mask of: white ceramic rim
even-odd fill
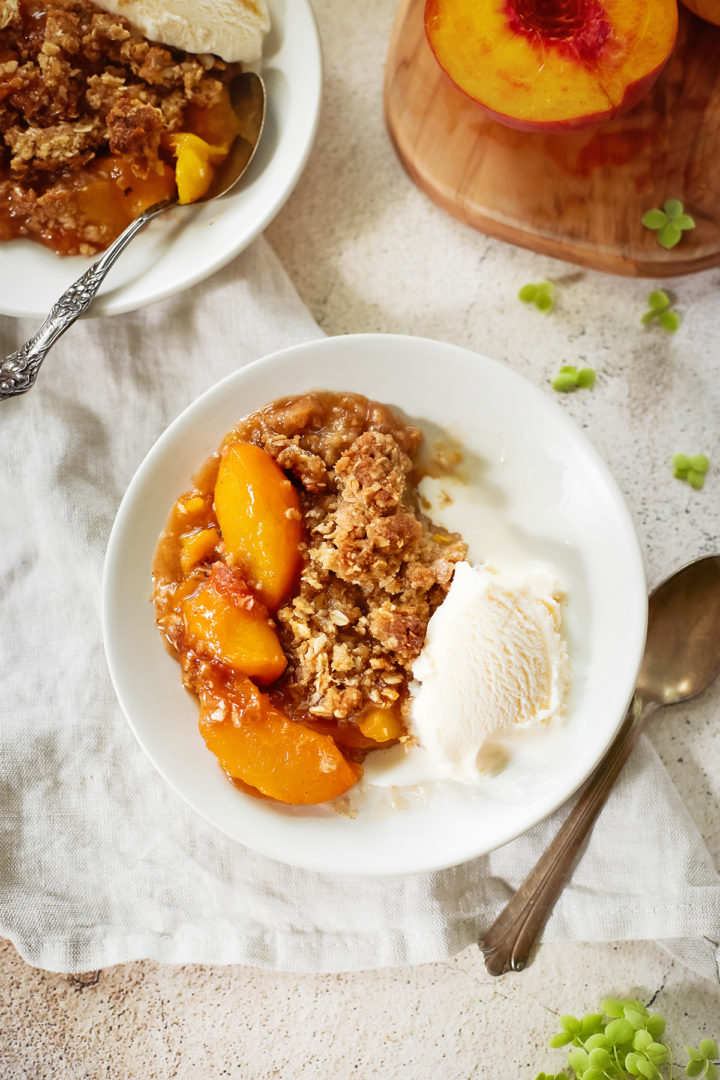
[[[228,376],[202,394],[177,417],[161,435],[142,461],[121,502],[108,544],[102,582],[102,626],[108,667],[120,705],[139,743],[162,777],[192,808],[223,833],[258,852],[282,862],[318,872],[380,876],[441,870],[477,858],[517,838],[546,818],[573,795],[593,771],[620,728],[633,693],[643,654],[647,624],[647,588],[640,544],[627,503],[606,463],[581,429],[553,399],[505,365],[462,347],[407,335],[363,334],[320,339],[284,349],[253,362]],[[231,388],[241,390],[245,380],[262,366],[270,372],[274,366],[280,371],[290,362],[299,371],[305,358],[322,349],[327,364],[333,351],[342,351],[346,343],[391,347],[393,342],[405,343],[419,350],[430,348],[443,352],[452,363],[479,365],[502,371],[504,380],[551,415],[554,426],[570,434],[592,466],[613,500],[627,553],[628,574],[633,584],[627,595],[627,607],[622,616],[633,624],[630,636],[635,645],[621,658],[622,670],[613,673],[613,685],[607,689],[607,714],[614,717],[607,727],[602,748],[581,772],[568,771],[567,782],[536,808],[531,821],[501,833],[490,846],[470,846],[446,859],[440,856],[419,865],[395,860],[391,866],[384,861],[368,868],[331,867],[320,857],[296,854],[288,832],[287,848],[262,842],[238,829],[229,830],[227,823],[202,806],[176,784],[162,761],[148,747],[141,728],[127,703],[119,654],[123,644],[117,640],[113,624],[113,585],[122,566],[125,538],[132,526],[135,499],[190,415],[232,397]],[[282,382],[278,382],[278,394],[302,392],[293,388],[281,390]],[[217,781],[228,784],[220,773]],[[154,618],[148,601],[149,619]],[[219,441],[225,431],[217,433]]]

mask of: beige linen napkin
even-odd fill
[[[335,971],[445,959],[475,940],[541,853],[566,810],[488,857],[441,873],[377,879],[319,875],[274,863],[215,832],[168,788],[145,758],[120,713],[107,675],[100,632],[99,595],[104,548],[121,495],[141,458],[170,420],[201,391],[247,361],[320,334],[268,246],[261,239],[224,271],[187,293],[131,315],[83,322],[72,330],[47,359],[37,387],[27,396],[0,404],[0,538],[0,930],[31,964],[74,973],[143,957],[172,962],[246,963],[293,970]],[[545,940],[672,939],[670,946],[699,972],[718,978],[712,938],[720,925],[720,879],[704,844],[650,743],[643,740],[624,773],[545,932]],[[9,353],[35,328],[30,322],[1,319],[0,348]]]

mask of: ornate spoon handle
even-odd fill
[[[24,393],[32,387],[44,358],[52,346],[91,304],[101,284],[118,257],[138,232],[142,230],[148,222],[176,204],[174,199],[158,203],[148,208],[133,221],[93,265],[61,295],[35,335],[16,351],[0,362],[0,400]]]
[[[645,703],[635,695],[618,735],[582,790],[577,803],[545,852],[495,921],[478,942],[489,974],[498,976],[510,970],[520,971],[525,968],[533,947],[563,888],[581,848],[613,785],[637,741],[647,717],[657,706],[652,703]]]

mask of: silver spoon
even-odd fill
[[[564,886],[582,846],[615,781],[635,745],[649,715],[660,707],[687,701],[705,690],[720,672],[720,556],[709,556],[685,566],[662,583],[650,596],[647,643],[635,692],[621,729],[606,754],[582,788],[578,802],[542,857],[479,942],[488,972],[493,975],[524,970],[533,947]]]
[[[178,204],[178,198],[164,200],[148,208],[131,223],[88,270],[61,295],[35,335],[18,350],[0,361],[0,400],[27,392],[34,384],[40,367],[49,350],[65,332],[90,306],[109,270],[134,237],[152,220]],[[229,192],[238,182],[252,160],[263,129],[266,107],[266,94],[263,79],[251,72],[244,72],[231,81],[230,88],[231,102],[240,125],[240,131],[231,145],[228,155],[216,171],[208,191],[198,202],[207,202]]]

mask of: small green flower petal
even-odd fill
[[[662,210],[656,209],[651,209],[644,214],[641,220],[642,224],[647,228],[655,230],[659,229],[666,225],[668,221],[667,215]],[[605,1010],[608,1016],[610,1014]]]
[[[602,1069],[593,1067],[592,1066],[582,1073],[582,1080],[606,1080],[606,1074]]]
[[[693,488],[698,490],[703,488],[705,481],[705,474],[697,472],[691,469],[687,475],[688,482]]]
[[[685,1070],[687,1076],[691,1078],[699,1076],[702,1072],[704,1068],[704,1063],[702,1059],[698,1060],[694,1060],[689,1061]]]
[[[651,309],[658,312],[663,310],[670,306],[670,299],[667,294],[662,290],[652,290],[648,297],[648,304]]]
[[[709,461],[706,455],[702,454],[698,454],[692,456],[689,460],[689,468],[691,468],[696,472],[705,474],[708,470],[709,466]],[[718,1055],[717,1045],[712,1039],[705,1039],[700,1044],[700,1051],[706,1058],[715,1059]],[[705,1045],[710,1047],[709,1051],[702,1049]]]
[[[718,1046],[715,1040],[708,1038],[704,1038],[699,1045],[699,1051],[703,1057],[712,1061],[718,1057]],[[697,471],[703,472],[707,471],[708,462],[704,455],[698,455],[692,458],[692,467]],[[705,462],[705,466],[695,464],[701,459]]]
[[[649,1046],[653,1043],[653,1037],[646,1029],[641,1029],[636,1031],[633,1041],[633,1045],[634,1049],[641,1052],[645,1052]]]
[[[668,219],[673,220],[678,218],[683,213],[684,209],[683,203],[677,199],[669,199],[664,204],[663,209]]]
[[[634,1009],[644,1017],[648,1017],[648,1011],[642,1003],[636,999],[627,999],[624,1003],[624,1007],[630,1007]]]
[[[573,1068],[576,1073],[584,1073],[589,1064],[589,1057],[583,1048],[574,1048],[568,1052],[568,1063]]]
[[[601,1007],[604,1013],[611,1018],[620,1018],[623,1014],[623,1003],[617,999],[611,998],[607,998],[602,1001]],[[661,213],[661,211],[650,211],[647,213]]]
[[[653,320],[659,316],[660,312],[656,310],[649,310],[642,316],[641,321],[645,325],[650,324]]]
[[[688,475],[688,469],[680,469],[675,466],[673,473],[674,478],[686,480]]]
[[[708,1061],[705,1067],[705,1073],[704,1073],[706,1080],[718,1080],[718,1069],[716,1065],[712,1062]],[[589,1075],[586,1072],[585,1076]]]
[[[624,1063],[627,1072],[635,1076],[639,1075],[637,1064],[640,1059],[640,1055],[634,1052],[631,1052],[626,1055]]]
[[[565,393],[575,390],[577,386],[577,377],[569,373],[560,373],[553,379],[551,384],[553,389],[558,392]]]
[[[663,1035],[666,1026],[664,1018],[659,1014],[653,1014],[649,1016],[646,1027],[655,1040],[659,1039]],[[678,455],[675,457],[686,457],[683,455]],[[689,466],[689,458],[688,460],[688,468]]]
[[[612,1041],[613,1045],[617,1045],[630,1042],[634,1035],[634,1030],[630,1023],[624,1018],[620,1018],[611,1021],[606,1027],[605,1032],[608,1038]]]
[[[681,453],[676,453],[673,458],[673,463],[676,468],[686,471],[690,469],[691,465],[690,457]]]
[[[657,234],[658,241],[664,248],[669,249],[673,248],[679,241],[683,233],[674,222],[669,222],[659,230]]]
[[[605,1070],[611,1065],[612,1061],[611,1056],[606,1049],[600,1048],[595,1048],[590,1051],[589,1057],[590,1065],[595,1068],[601,1070]]]
[[[598,1048],[606,1050],[610,1049],[612,1044],[601,1031],[590,1036],[585,1043],[585,1047],[588,1052]]]
[[[577,374],[576,384],[579,388],[593,388],[596,378],[596,374],[594,370],[590,368],[583,368]]]
[[[524,302],[531,302],[535,300],[538,288],[536,284],[528,283],[520,288],[518,295],[519,299]]]
[[[694,229],[696,223],[690,215],[682,214],[674,219],[674,224],[683,231]]]
[[[555,291],[555,286],[552,282],[545,280],[545,281],[538,283],[537,286],[538,293],[551,293]]]
[[[676,332],[680,325],[680,318],[677,313],[669,310],[667,310],[660,313],[658,319],[659,325],[668,332],[672,333]]]
[[[549,1041],[549,1046],[552,1048],[558,1048],[566,1045],[571,1041],[573,1036],[569,1032],[565,1032],[556,1033]]]
[[[644,1027],[645,1019],[641,1012],[631,1007],[626,1007],[624,1010],[625,1019],[632,1025],[633,1029],[638,1030]]]
[[[688,1057],[689,1061],[703,1061],[703,1056],[700,1051],[690,1046],[686,1046],[685,1050]]]
[[[553,308],[553,299],[549,292],[539,292],[535,300],[536,307],[540,310],[547,313]]]
[[[577,368],[574,366],[569,366],[565,365],[560,368],[560,373],[566,373],[574,375],[577,375]]]
[[[659,1065],[665,1064],[668,1058],[668,1048],[663,1044],[656,1042],[651,1042],[645,1049],[645,1054],[654,1064]]]

